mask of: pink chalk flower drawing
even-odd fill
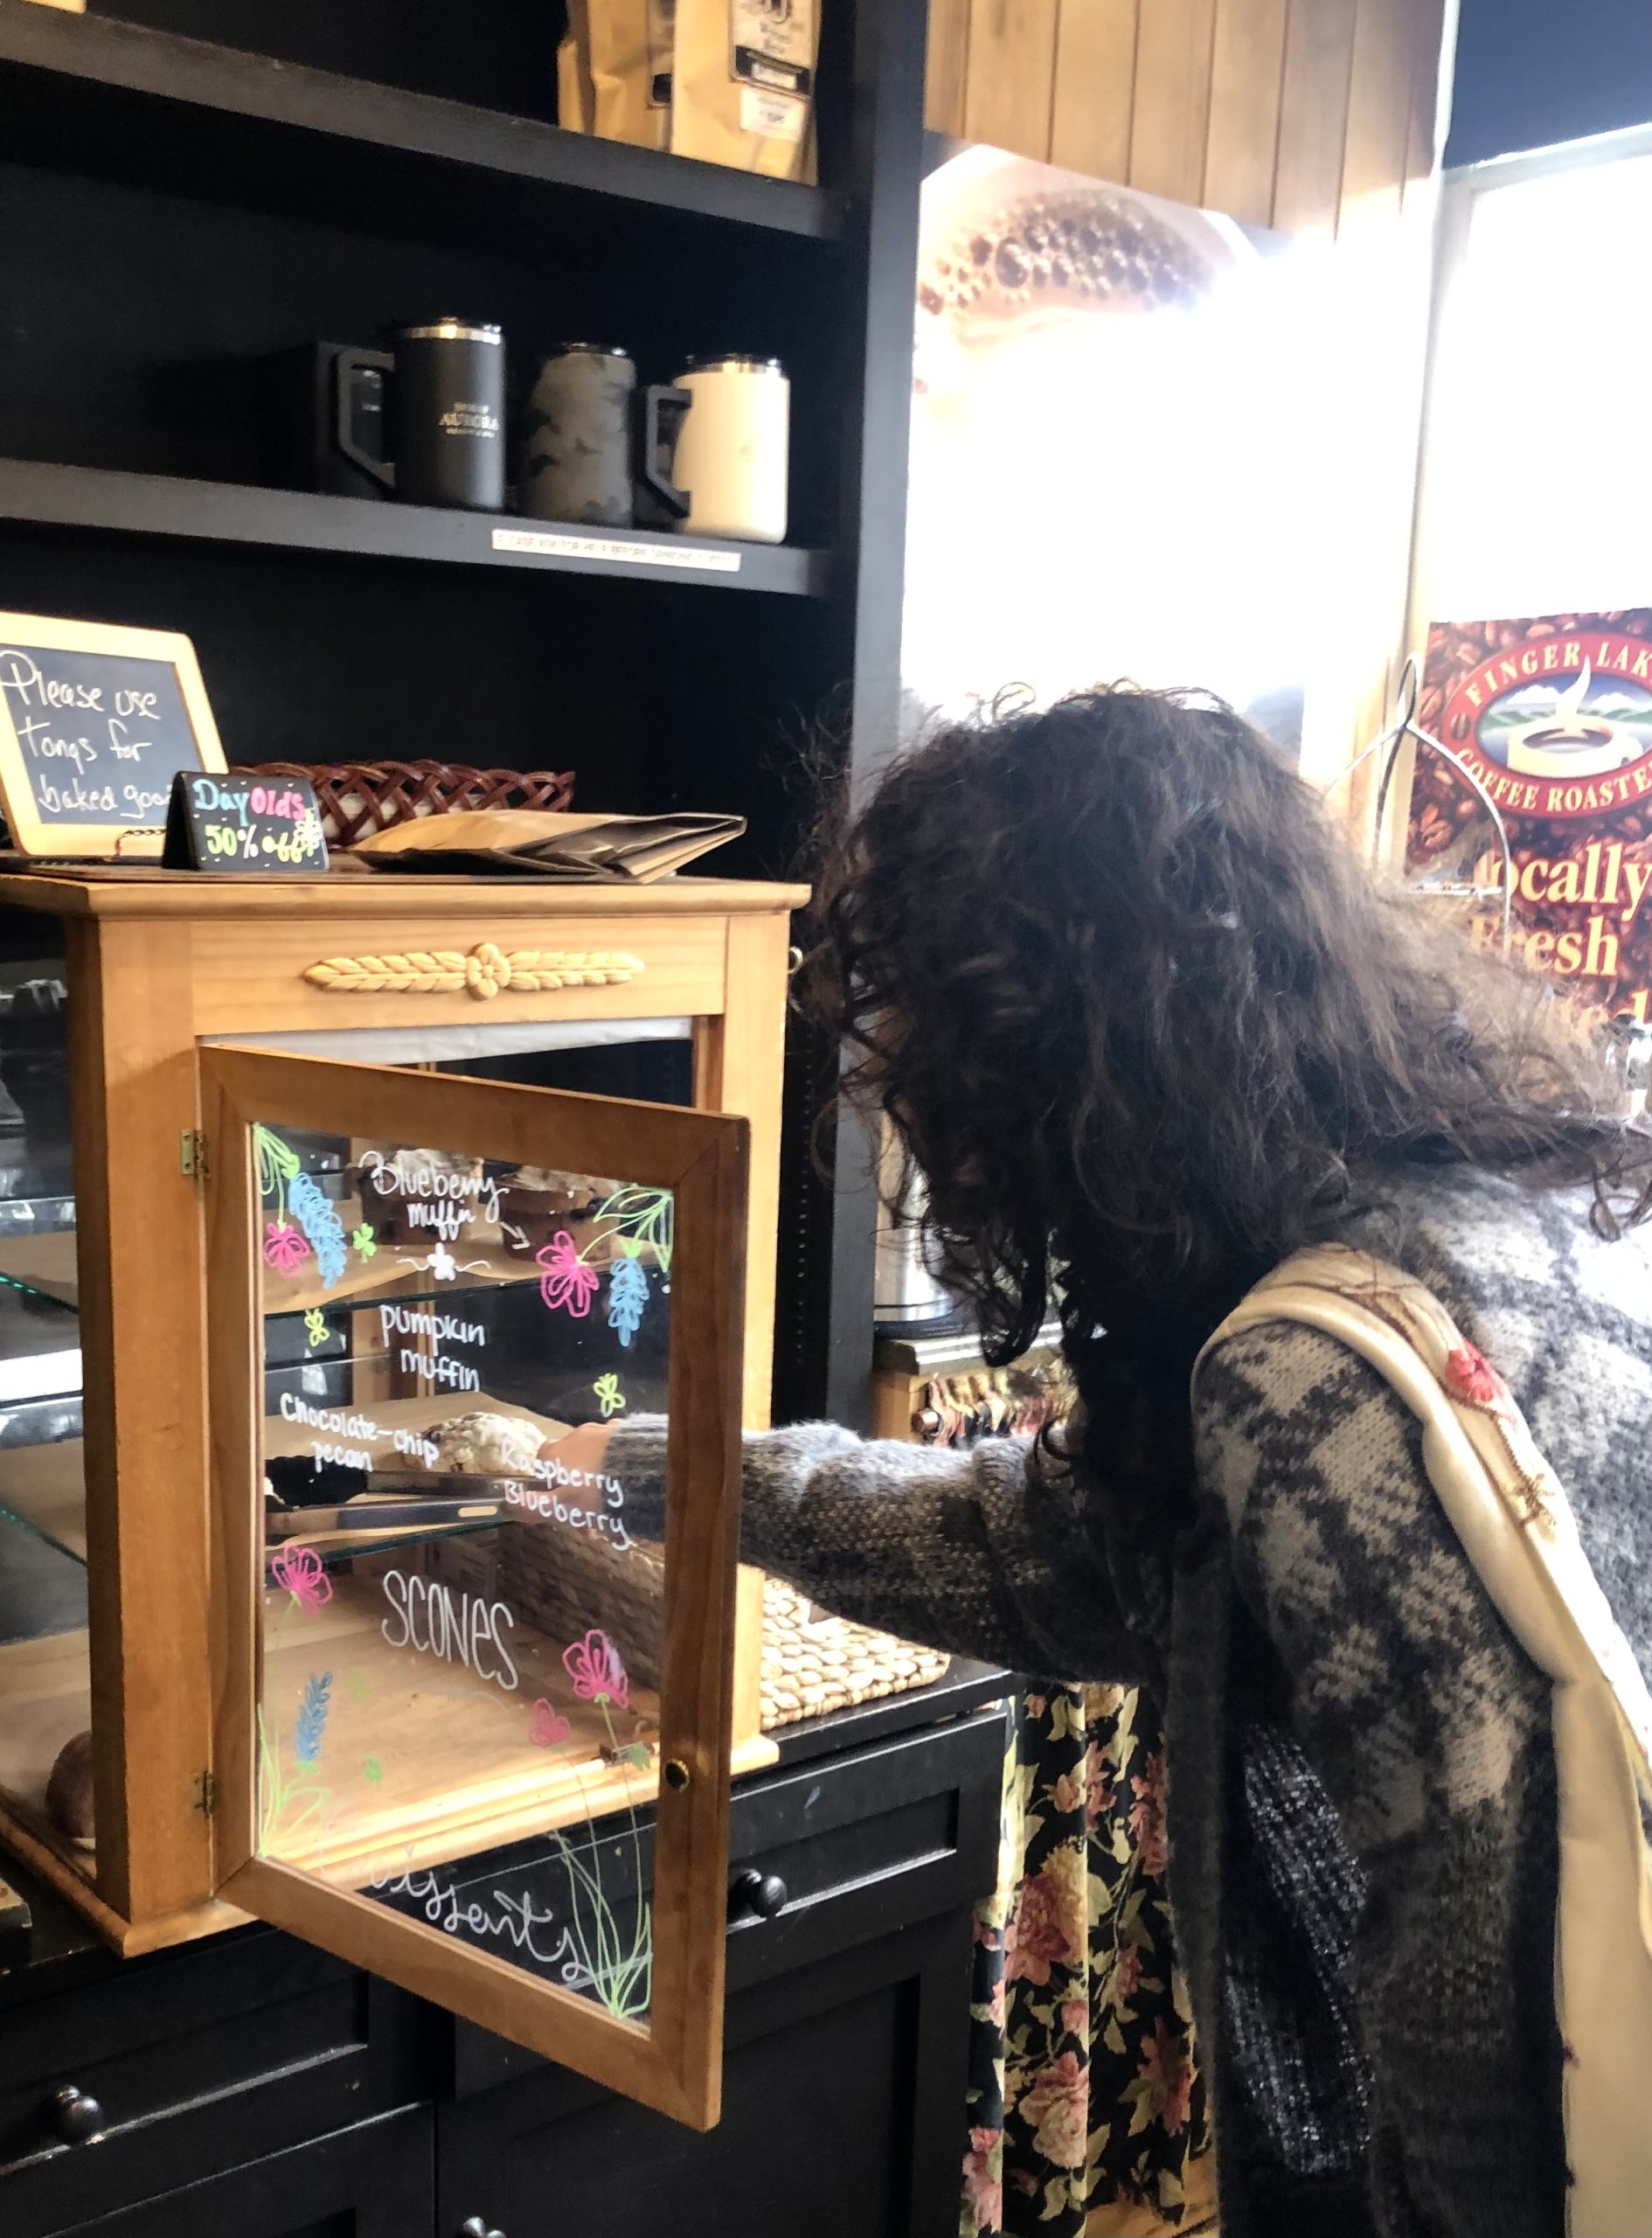
[[[309,1243],[295,1226],[284,1218],[267,1222],[262,1254],[266,1264],[281,1275],[291,1275],[296,1273],[309,1253]]]
[[[278,1549],[270,1558],[268,1567],[271,1581],[280,1589],[287,1591],[297,1606],[313,1611],[331,1600],[334,1588],[321,1558],[313,1548],[300,1543],[291,1543]]]
[[[628,1707],[628,1679],[619,1652],[605,1632],[594,1629],[587,1632],[583,1640],[565,1649],[562,1658],[578,1698],[584,1700],[614,1704],[622,1709]]]
[[[532,1703],[533,1719],[530,1733],[531,1743],[545,1747],[554,1747],[571,1737],[573,1729],[570,1720],[545,1699],[540,1697]]]
[[[534,1255],[541,1268],[540,1290],[544,1303],[551,1310],[566,1310],[572,1317],[587,1317],[600,1282],[600,1274],[582,1262],[572,1236],[566,1231],[560,1231]]]

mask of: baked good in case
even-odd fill
[[[62,1833],[79,1844],[90,1845],[94,1838],[93,1736],[89,1730],[80,1732],[64,1745],[54,1762],[45,1792],[46,1814],[53,1825]]]
[[[439,1458],[436,1466],[439,1472],[480,1476],[496,1475],[528,1477],[546,1442],[539,1425],[496,1412],[478,1410],[430,1425],[424,1435],[437,1449]]]

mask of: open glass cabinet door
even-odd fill
[[[216,1873],[225,1900],[689,2124],[708,2128],[718,2116],[739,1479],[746,1122],[732,1117],[452,1077],[203,1046],[218,1686]],[[663,1415],[664,1469],[630,1486],[559,1442],[571,1425]]]

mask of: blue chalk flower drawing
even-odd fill
[[[649,1277],[637,1259],[622,1245],[625,1255],[614,1261],[610,1274],[608,1324],[617,1331],[621,1346],[629,1347],[642,1318],[649,1294]]]
[[[313,1248],[324,1289],[330,1288],[342,1277],[347,1266],[347,1242],[339,1216],[312,1177],[301,1171],[288,1182],[288,1202]]]
[[[313,1765],[317,1760],[329,1714],[332,1675],[331,1672],[310,1675],[303,1688],[294,1730],[294,1755],[299,1762]]]
[[[343,1276],[347,1261],[347,1245],[340,1218],[312,1177],[302,1171],[299,1157],[274,1129],[255,1124],[253,1130],[258,1164],[260,1197],[274,1199],[277,1230],[284,1229],[295,1218],[315,1254],[323,1288],[330,1289]],[[280,1272],[293,1272],[297,1262],[286,1266],[272,1257]]]

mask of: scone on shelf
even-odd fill
[[[423,1435],[437,1451],[436,1470],[440,1473],[531,1477],[547,1442],[538,1423],[495,1411],[475,1411],[430,1424]]]

